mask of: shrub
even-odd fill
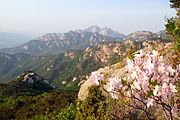
[[[74,120],[76,116],[76,104],[75,106],[72,102],[68,107],[60,111],[58,115],[57,114],[57,119],[60,120]]]
[[[79,101],[77,104],[77,112],[76,119],[79,120],[106,120],[110,119],[110,116],[108,114],[108,110],[109,112],[107,102],[105,98],[102,94],[102,92],[97,85],[95,85],[89,88],[89,94],[87,98],[83,101]]]

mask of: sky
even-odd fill
[[[0,31],[13,32],[36,33],[40,34],[49,33],[62,33],[66,32],[70,30],[83,29],[93,25],[97,25],[101,27],[108,27],[118,31],[125,34],[128,34],[135,31],[142,30],[147,30],[155,32],[164,29],[164,25],[166,20],[166,18],[170,17],[175,16],[175,11],[169,7],[170,5],[169,0],[0,0]]]

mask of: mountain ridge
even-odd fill
[[[89,74],[92,70],[96,70],[101,67],[113,64],[119,61],[124,58],[127,54],[127,53],[131,48],[135,49],[139,49],[143,46],[143,42],[136,42],[132,41],[132,42],[123,41],[121,42],[104,42],[92,47],[88,47],[84,50],[77,50],[67,51],[64,53],[59,54],[55,55],[41,56],[33,56],[26,54],[22,53],[14,54],[0,53],[0,65],[1,63],[0,70],[0,82],[4,82],[6,83],[13,80],[18,76],[24,71],[30,70],[34,71],[39,74],[43,75],[46,79],[47,78],[53,83],[57,85],[66,87],[75,85],[78,87],[77,85],[83,76]]]
[[[60,34],[62,33],[49,33],[37,38],[17,47],[1,49],[0,52],[11,53],[19,53],[19,52],[35,55],[54,54],[59,53],[63,53],[68,50],[75,50],[84,49],[87,47],[94,46],[104,41],[120,41],[123,39],[121,38],[114,38],[103,35],[97,32],[93,33],[94,32],[88,32],[84,30],[85,31],[70,31],[66,33]]]
[[[149,40],[157,38],[161,38],[165,39],[165,34],[162,32],[157,33],[153,33],[149,31],[139,31],[132,33],[127,36],[124,35],[109,28],[105,27],[106,28],[101,28],[97,26],[92,26],[82,30],[76,30],[72,31],[72,30],[66,33],[48,33],[17,47],[0,49],[0,52],[15,54],[16,53],[23,53],[30,54],[36,56],[43,55],[47,55],[63,53],[69,50],[83,50],[87,48],[88,47],[95,46],[100,43],[105,41],[110,42],[119,42],[124,40],[141,41]],[[159,35],[160,37],[157,36]]]

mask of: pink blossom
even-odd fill
[[[146,96],[148,96],[148,91],[153,91],[153,95],[147,97],[148,104],[146,105],[151,106],[153,106],[152,102],[156,103],[153,100],[154,97],[162,97],[163,101],[166,102],[167,102],[167,97],[169,97],[169,95],[175,95],[175,94],[177,91],[175,85],[174,85],[178,79],[179,69],[180,64],[175,71],[175,69],[172,68],[172,66],[168,64],[165,64],[163,57],[164,56],[159,56],[159,54],[157,51],[153,50],[152,52],[148,51],[149,52],[144,52],[140,51],[140,54],[136,54],[134,60],[128,60],[127,63],[126,68],[128,75],[128,80],[134,80],[133,85],[130,85],[133,95],[137,97],[139,91],[139,90]],[[150,82],[151,81],[157,82],[156,83],[155,85]]]
[[[165,64],[163,63],[159,65],[158,70],[159,73],[164,73],[165,69]]]
[[[170,90],[172,93],[176,93],[177,92],[176,87],[176,86],[171,83],[170,84]]]
[[[99,74],[101,73],[97,71],[96,72],[92,72],[90,78],[89,78],[91,82],[97,84],[95,85],[99,85],[99,81],[103,80],[104,78],[103,74]]]
[[[148,98],[147,103],[147,107],[153,106],[154,99],[152,99]]]
[[[143,50],[140,50],[139,53],[134,55],[135,59],[131,60],[127,58],[126,63],[127,65],[125,66],[126,72],[127,73],[125,79],[122,80],[126,80],[125,85],[120,78],[116,77],[110,77],[107,82],[107,91],[113,99],[118,99],[117,93],[120,89],[126,96],[134,98],[132,97],[138,98],[144,102],[142,103],[146,103],[147,107],[154,106],[158,104],[160,100],[168,104],[170,99],[174,96],[175,96],[177,92],[175,84],[179,78],[180,69],[180,65],[179,65],[174,69],[171,64],[166,64],[164,57],[159,55],[158,51],[155,50],[151,51],[144,52]],[[94,83],[98,85],[101,80],[104,80],[104,76],[99,72],[92,72],[90,78],[90,80]],[[154,93],[150,94],[148,94],[152,91]]]
[[[122,87],[121,81],[122,80],[116,77],[111,77],[110,79],[109,77],[109,82],[107,84],[108,88],[107,89],[108,92],[114,91],[118,91],[120,87]]]
[[[134,66],[133,65],[132,61],[128,58],[126,62],[127,62],[127,64],[126,68],[129,70],[133,69]]]
[[[169,65],[167,69],[170,74],[170,76],[174,76],[174,73],[177,71],[175,70],[170,66]]]
[[[140,82],[135,80],[133,83],[134,87],[138,90],[140,90],[141,89],[140,84]]]
[[[145,55],[145,53],[142,49],[141,51],[140,49],[139,54],[137,54],[133,55],[137,58],[140,58]]]
[[[114,93],[110,93],[111,97],[114,99],[118,99],[118,96]]]
[[[158,55],[158,51],[154,50],[152,51],[153,57],[157,57]]]
[[[158,85],[156,85],[154,90],[153,93],[154,96],[160,96],[161,94],[162,93],[158,90],[160,89]]]

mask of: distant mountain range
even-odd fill
[[[26,42],[29,42],[27,41],[34,38],[34,37],[33,35],[29,35],[18,33],[3,32],[0,32],[0,49],[3,48],[9,48],[18,46]]]
[[[86,48],[87,47],[94,46],[102,42],[107,41],[120,41],[123,39],[118,39],[109,37],[98,33],[84,32],[78,33],[80,32],[71,31],[70,32],[62,34],[57,34],[53,33],[51,34],[47,34],[43,36],[36,39],[37,40],[32,40],[24,44],[17,47],[4,49],[0,50],[1,52],[12,53],[25,53],[33,55],[43,55],[52,54],[63,53],[68,50],[81,50]]]
[[[92,26],[82,30],[78,30],[70,31],[66,33],[49,33],[28,42],[17,47],[0,49],[0,52],[8,53],[12,54],[17,53],[24,53],[33,55],[37,56],[42,55],[47,55],[63,53],[69,50],[82,50],[88,47],[95,46],[100,43],[105,41],[112,42],[119,42],[123,40],[127,40],[128,39],[134,41],[139,41],[150,40],[158,37],[159,34],[161,36],[158,38],[165,38],[162,33],[165,31],[162,31],[158,34],[147,31],[141,31],[135,32],[127,36],[123,35],[123,34],[113,30],[109,28],[101,28],[97,26]]]

